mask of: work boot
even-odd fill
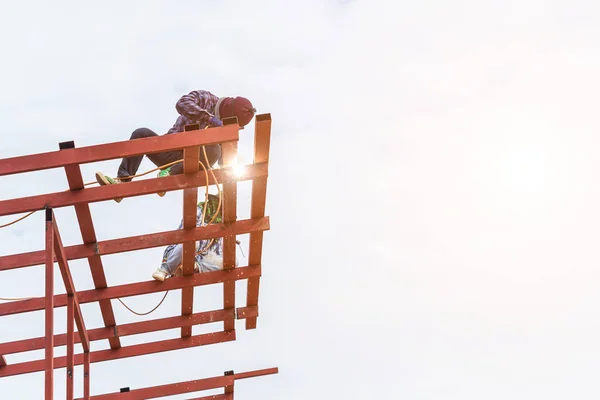
[[[158,174],[157,173],[157,177],[162,177],[169,176],[170,174],[170,167],[167,168],[163,170],[160,170]],[[157,194],[161,197],[162,197],[167,193],[165,192],[158,192]]]
[[[120,183],[120,181],[116,180],[104,175],[104,174],[100,172],[96,172],[95,176],[97,181],[101,186]],[[114,198],[116,199],[112,199],[118,203],[122,202],[122,198]]]
[[[153,278],[158,281],[162,281],[161,282],[168,278],[170,275],[168,272],[160,267],[152,274],[152,276]]]

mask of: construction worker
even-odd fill
[[[219,270],[223,268],[223,238],[215,238],[202,240],[196,242],[195,268],[195,272],[207,272]],[[178,276],[182,274],[182,265],[183,245],[181,244],[170,245],[164,250],[161,266],[151,275],[155,280],[162,281],[173,276]],[[207,207],[203,224],[202,215],[204,206],[204,202],[199,202],[197,206],[197,211],[196,226],[200,227],[209,223],[219,207],[219,197],[215,195],[209,194]],[[218,214],[212,223],[222,223],[222,205]],[[178,228],[182,230],[183,224],[183,218]]]
[[[195,90],[181,97],[177,102],[175,107],[179,115],[174,125],[166,134],[183,132],[185,125],[197,123],[200,128],[222,126],[221,119],[236,116],[240,127],[247,125],[252,119],[256,111],[251,102],[243,97],[218,97],[208,91],[202,90]],[[100,172],[96,172],[96,180],[101,185],[105,185],[132,181],[131,176],[135,175],[143,159],[143,155],[123,158],[117,173],[117,179],[113,179]],[[160,153],[146,155],[158,168],[165,165],[183,159],[183,150],[177,150]],[[206,168],[211,168],[221,157],[221,148],[220,144],[205,146],[206,154],[208,161]],[[160,170],[158,177],[183,173],[183,163],[180,162]],[[160,136],[148,128],[138,128],[132,134],[129,140]],[[206,164],[202,150],[199,159]],[[120,202],[122,198],[116,198],[115,201]],[[164,192],[158,194],[164,197]]]

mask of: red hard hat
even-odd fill
[[[251,102],[246,98],[237,96],[236,98],[228,97],[220,98],[218,111],[220,119],[236,116],[238,120],[238,124],[243,127],[251,121],[256,111]]]

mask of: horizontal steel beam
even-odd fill
[[[260,276],[261,272],[261,266],[246,266],[227,270],[223,270],[201,273],[197,273],[188,277],[183,276],[171,278],[161,282],[155,280],[109,287],[102,289],[94,289],[78,292],[80,304],[95,302],[106,299],[110,299],[121,298],[178,289],[191,286],[200,286],[221,283],[226,281],[247,279],[253,277]],[[36,311],[44,309],[45,299],[42,297],[28,300],[24,300],[5,303],[0,304],[0,316]],[[67,306],[67,294],[54,295],[55,308]]]
[[[236,340],[236,335],[235,331],[229,331],[227,332],[221,332],[195,335],[187,338],[177,338],[122,347],[118,349],[112,349],[96,351],[88,353],[90,357],[90,363],[95,363],[156,353],[213,344]],[[0,377],[4,377],[24,374],[42,371],[45,369],[45,360],[36,360],[8,365],[0,368]],[[55,357],[53,369],[64,368],[66,365],[66,357]],[[84,353],[75,355],[74,365],[80,365],[84,363]]]
[[[193,174],[181,174],[157,178],[144,179],[118,184],[86,188],[79,191],[67,191],[44,194],[0,201],[0,216],[22,213],[43,209],[47,207],[57,208],[71,206],[84,203],[91,203],[122,198],[134,197],[153,193],[174,191],[182,189],[207,186],[207,182],[204,171]],[[265,162],[260,164],[251,164],[246,166],[244,176],[238,177],[232,173],[232,167],[216,169],[213,171],[219,183],[224,183],[234,181],[244,181],[267,176],[268,166]],[[214,184],[213,180],[209,178],[208,184]]]
[[[170,329],[224,321],[230,319],[244,319],[258,315],[258,307],[244,308],[234,309],[206,311],[185,316],[176,316],[138,322],[108,327],[95,328],[88,331],[90,341],[96,341],[145,333],[153,332]],[[39,337],[37,338],[27,339],[3,343],[0,344],[0,354],[14,354],[29,351],[43,349],[45,344],[45,337]],[[63,346],[67,344],[67,334],[58,334],[54,336],[54,346]],[[76,335],[74,343],[80,343],[80,338]]]
[[[207,396],[190,398],[185,400],[233,400],[233,393],[227,393],[225,394],[213,395]]]
[[[133,156],[181,149],[192,146],[199,146],[239,140],[239,125],[228,125],[226,126],[204,130],[189,131],[184,134],[171,134],[154,137],[123,141],[77,148],[65,149],[57,151],[0,159],[0,176],[50,169],[75,164],[83,164]]]
[[[117,400],[150,399],[212,389],[221,388],[228,386],[232,386],[236,380],[269,375],[278,373],[278,368],[266,369],[246,372],[238,374],[233,374],[216,377],[202,379],[161,385],[139,389],[130,390],[129,392],[118,393],[118,392],[95,396],[91,396],[91,400]],[[226,399],[225,395],[214,395],[207,397],[203,397],[199,399]]]
[[[127,400],[154,399],[179,394],[222,388],[233,383],[235,379],[231,376],[221,376],[219,377],[208,378],[197,380],[170,384],[139,389],[121,393],[115,393],[93,396],[90,397],[91,400]]]
[[[212,224],[208,226],[195,228],[187,230],[175,230],[102,241],[92,244],[72,245],[64,248],[68,261],[99,255],[107,255],[175,244],[191,240],[201,240],[232,235],[238,235],[270,229],[268,217],[255,219],[241,220],[228,225],[220,224]],[[31,252],[5,256],[0,256],[0,271],[45,264],[45,250]]]
[[[236,380],[246,379],[255,377],[268,375],[277,374],[279,371],[277,367],[273,367],[275,368],[270,368],[266,369],[251,371],[240,373],[238,373],[234,374]]]

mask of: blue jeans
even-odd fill
[[[212,240],[204,239],[196,242],[196,251],[195,262],[198,272],[208,272],[222,269],[223,261],[222,244],[224,238],[215,238],[208,248],[199,255],[198,250],[202,250],[206,248]],[[174,274],[179,266],[182,262],[183,250],[183,243],[170,245],[165,249],[160,269],[172,275]],[[202,226],[202,206],[198,205],[197,210],[196,227]],[[183,219],[182,219],[177,229],[183,229]]]

